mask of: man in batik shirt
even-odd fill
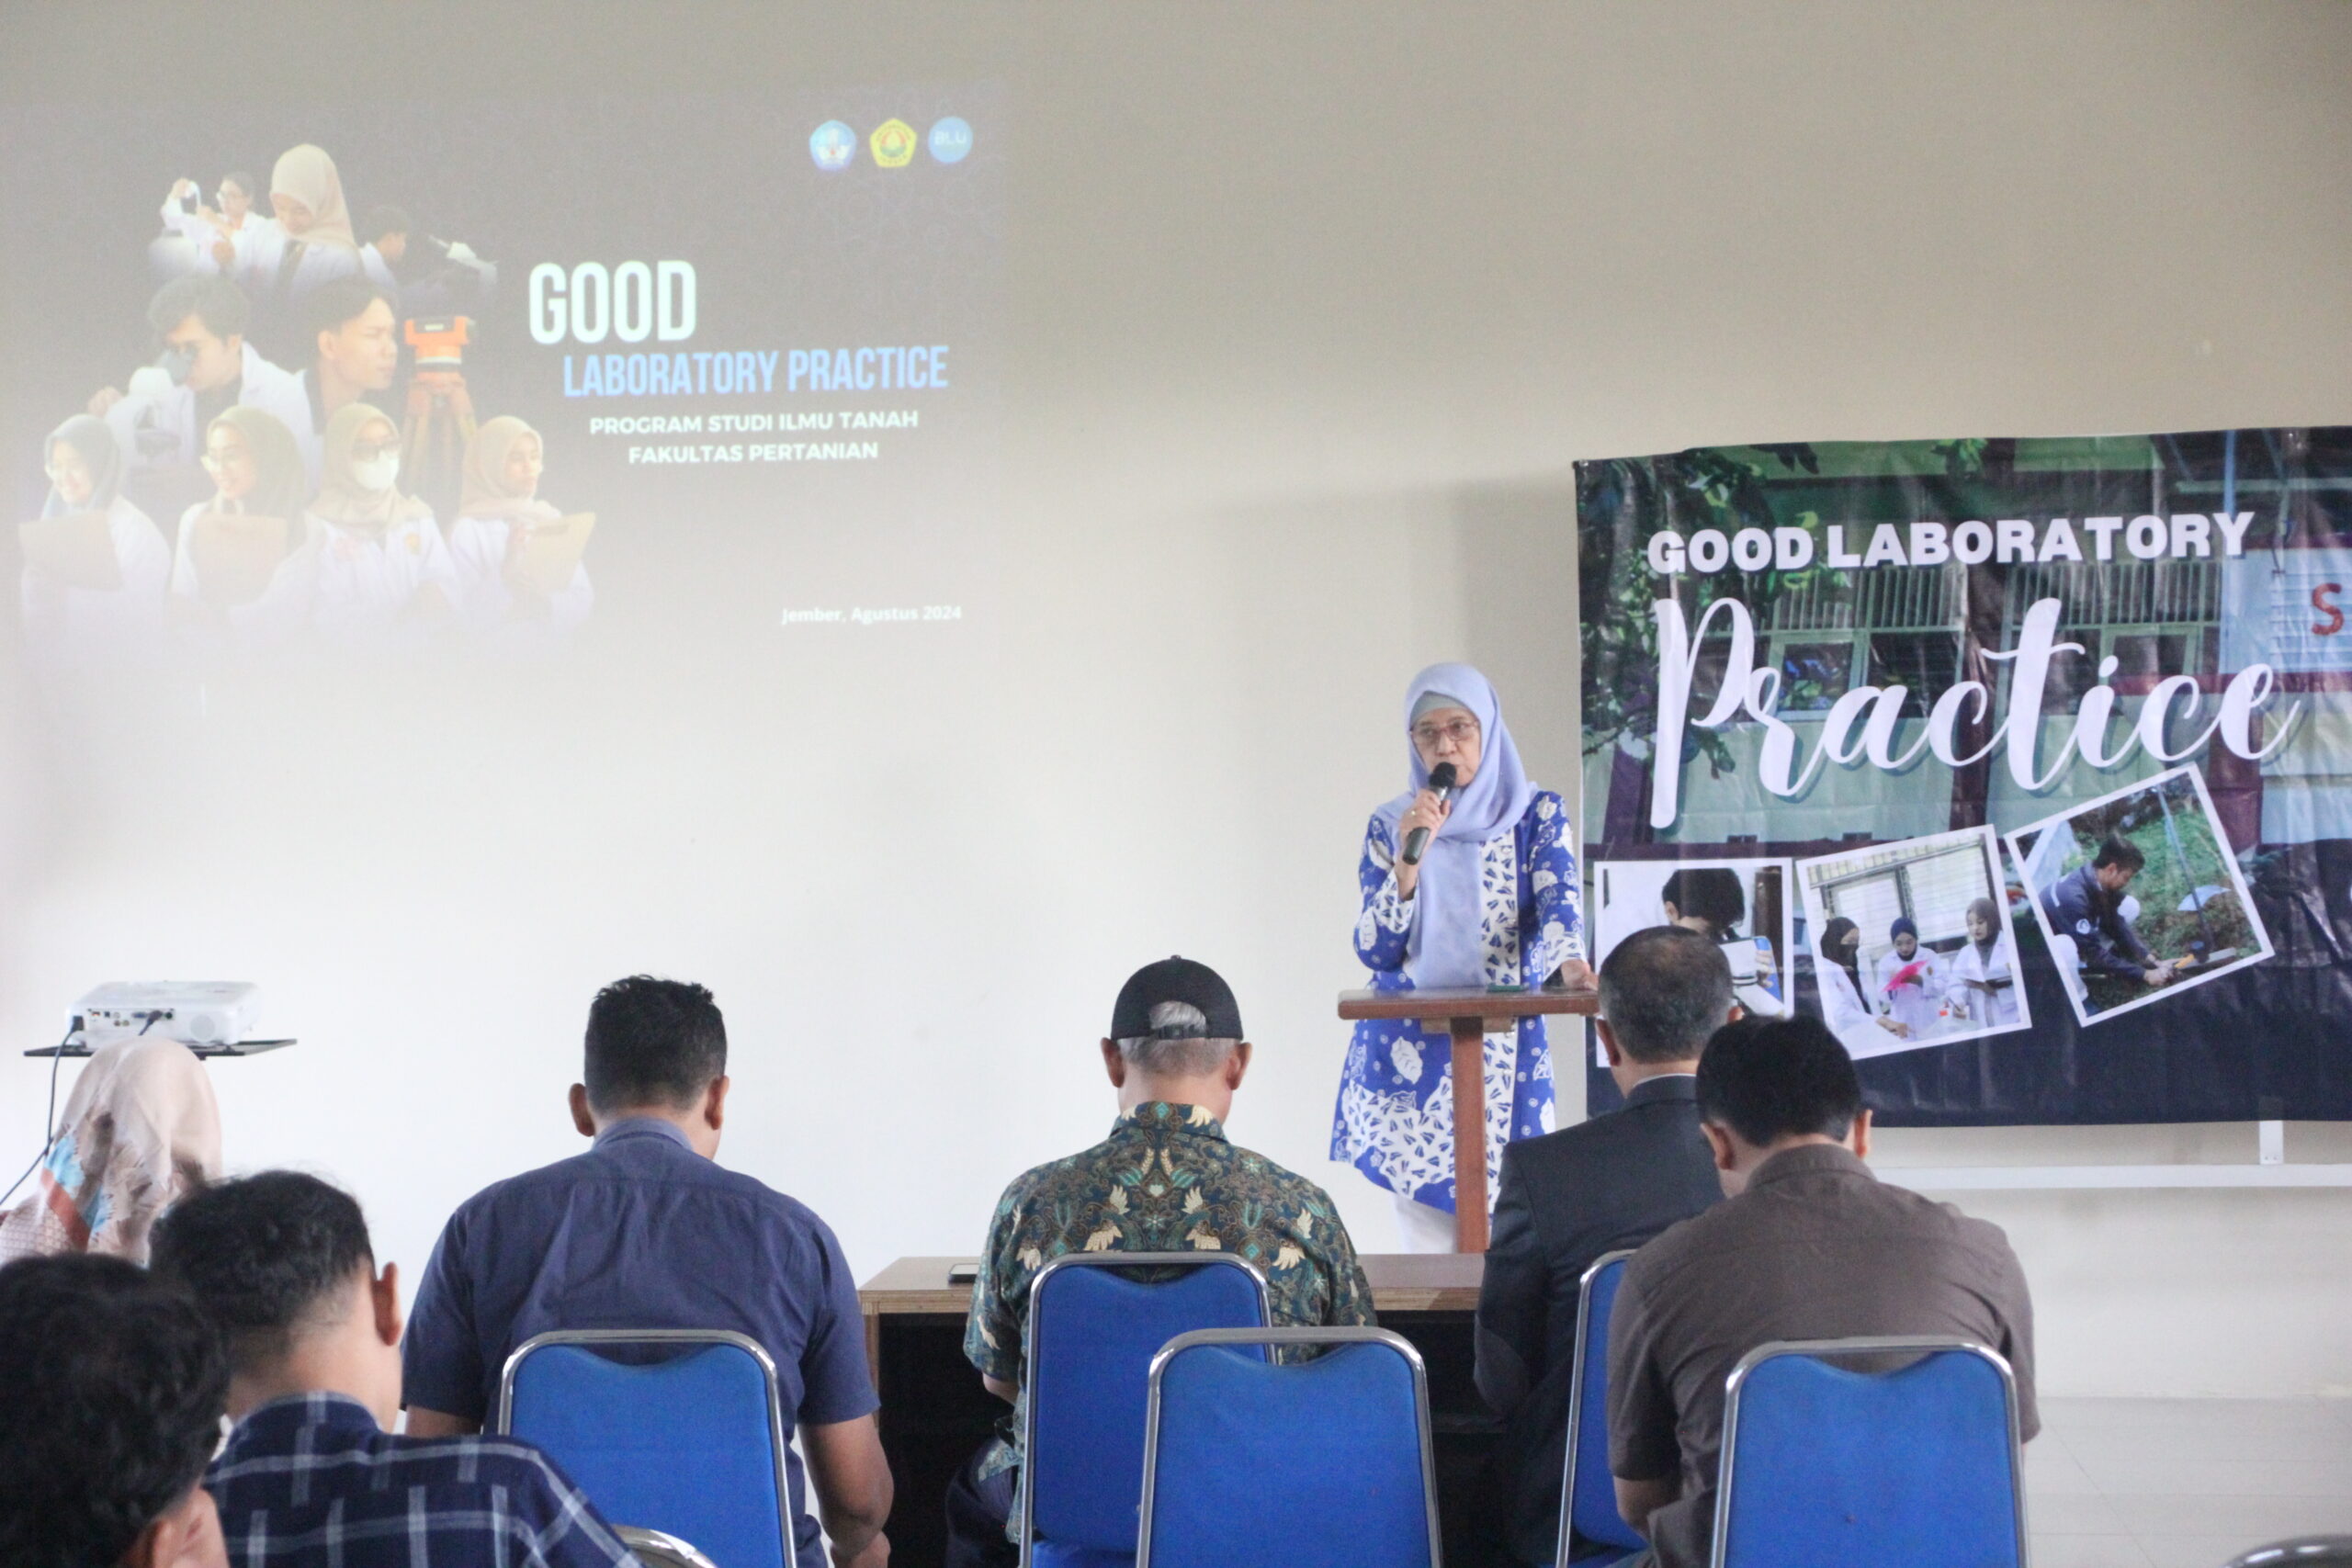
[[[1010,1184],[997,1206],[975,1284],[964,1349],[989,1390],[1015,1408],[951,1485],[948,1498],[949,1568],[1014,1562],[1011,1520],[1017,1513],[1019,1404],[1025,1384],[1024,1334],[1031,1281],[1046,1262],[1073,1252],[1226,1252],[1249,1261],[1266,1280],[1273,1324],[1283,1326],[1372,1325],[1372,1293],[1335,1205],[1322,1188],[1227,1140],[1222,1125],[1251,1057],[1231,990],[1213,970],[1191,960],[1171,958],[1139,970],[1121,990],[1101,1053],[1121,1111],[1107,1140],[1074,1156],[1031,1169]]]

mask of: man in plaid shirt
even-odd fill
[[[183,1200],[157,1227],[152,1250],[154,1272],[185,1287],[227,1337],[232,1371],[227,1410],[237,1425],[206,1480],[219,1510],[230,1568],[323,1563],[354,1568],[635,1568],[638,1562],[595,1509],[549,1459],[519,1439],[481,1437],[423,1439],[392,1435],[401,1405],[400,1316],[395,1267],[377,1268],[362,1213],[351,1197],[312,1177],[279,1170],[213,1186]]]

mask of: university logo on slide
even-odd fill
[[[809,148],[812,159],[821,171],[837,172],[848,166],[856,152],[857,138],[850,127],[839,120],[829,120],[818,128],[810,136]]]
[[[931,153],[936,162],[945,164],[960,163],[971,151],[973,141],[972,128],[962,118],[950,116],[936,121],[930,130],[928,143]]]
[[[902,168],[911,161],[919,141],[912,128],[902,120],[894,118],[886,121],[875,130],[870,139],[874,160],[879,168]]]

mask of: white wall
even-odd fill
[[[666,14],[653,37],[448,10],[453,38],[559,39],[583,79],[755,89],[765,80],[1003,79],[1013,122],[1005,634],[960,667],[771,649],[681,627],[563,674],[488,680],[447,669],[244,707],[224,690],[201,737],[153,717],[131,765],[47,725],[13,688],[0,792],[0,1039],[42,1042],[73,996],[96,979],[187,973],[256,978],[297,1051],[216,1068],[233,1165],[319,1168],[363,1195],[388,1256],[418,1265],[448,1207],[488,1179],[575,1149],[561,1104],[594,987],[636,968],[703,978],[729,1011],[739,1089],[725,1156],[827,1214],[863,1275],[900,1254],[972,1249],[1003,1179],[1098,1136],[1114,1108],[1091,1050],[1127,969],[1175,950],[1213,961],[1234,981],[1261,1055],[1235,1135],[1331,1186],[1363,1247],[1392,1247],[1385,1199],[1325,1159],[1363,816],[1398,785],[1397,694],[1420,663],[1469,656],[1491,671],[1536,775],[1573,790],[1577,745],[1571,460],[1726,441],[2052,434],[2352,421],[2344,373],[2352,342],[2352,10],[2337,5],[1413,5],[810,9],[785,51],[750,45],[730,11]],[[2011,1228],[2036,1286],[2049,1392],[2280,1394],[2352,1390],[2352,1192],[2019,1195],[1971,1203]],[[2250,1130],[1892,1134],[1891,1160],[2252,1157]],[[215,11],[157,28],[122,79],[163,85],[229,28]],[[43,1077],[13,1056],[0,1063],[0,1148],[29,1147]],[[333,12],[244,65],[261,91],[338,40]],[[442,77],[494,85],[517,55],[442,50]],[[26,47],[0,83],[36,91],[41,50]]]

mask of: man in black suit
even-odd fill
[[[1490,1476],[1503,1494],[1508,1549],[1521,1562],[1550,1563],[1555,1545],[1580,1279],[1595,1260],[1610,1251],[1634,1247],[1722,1200],[1722,1190],[1694,1101],[1697,1062],[1710,1035],[1740,1013],[1728,964],[1714,942],[1689,929],[1660,927],[1640,931],[1619,943],[1600,967],[1599,1034],[1625,1103],[1617,1111],[1544,1136],[1507,1144],[1476,1322],[1476,1376],[1482,1395],[1507,1424]]]

